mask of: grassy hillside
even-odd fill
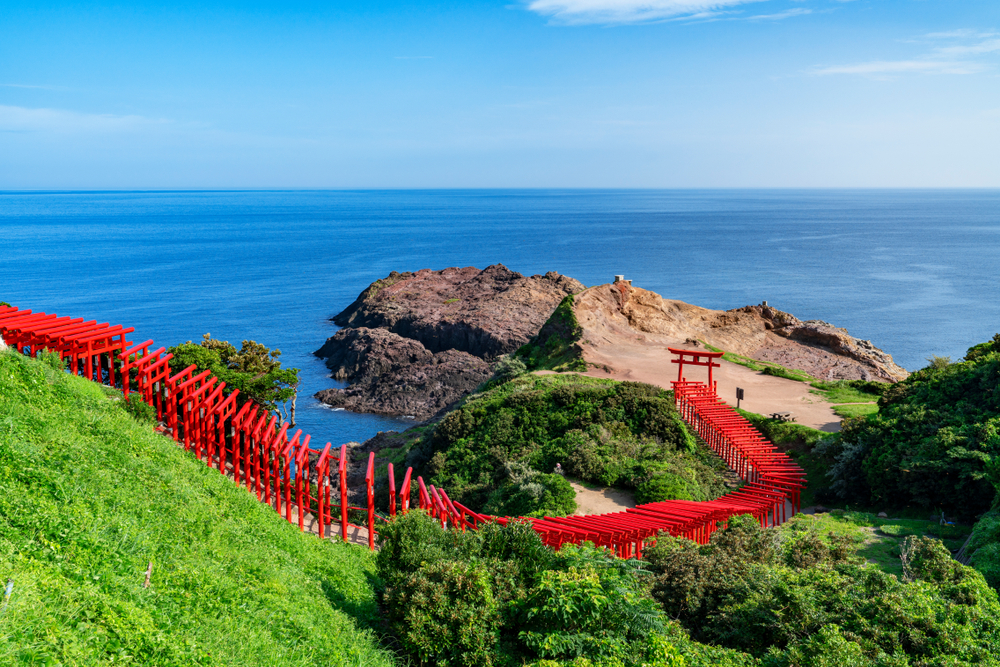
[[[126,413],[105,388],[51,369],[39,362],[0,352],[0,585],[10,577],[14,587],[6,611],[0,611],[0,664],[65,665],[117,664],[170,665],[393,665],[393,659],[378,647],[372,631],[364,628],[378,614],[372,589],[373,559],[369,552],[303,535],[256,499]],[[154,563],[150,587],[142,587],[148,562]]]

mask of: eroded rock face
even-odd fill
[[[653,292],[622,283],[591,287],[575,297],[574,311],[584,331],[582,346],[584,360],[596,366],[610,365],[611,351],[636,346],[665,347],[671,345],[689,345],[701,342],[734,353],[804,371],[815,377],[826,380],[855,379],[894,382],[907,378],[908,372],[894,363],[891,356],[868,341],[854,338],[846,330],[821,321],[801,321],[793,315],[765,305],[748,306],[726,311],[710,310],[675,300],[665,299]]]
[[[583,289],[583,285],[571,278],[553,272],[527,277],[496,264],[481,270],[471,267],[401,273],[393,272],[387,277],[372,284],[345,310],[332,319],[341,327],[381,328],[420,342],[433,353],[453,348],[489,360],[512,352],[525,343],[540,329],[562,298]]]
[[[464,352],[452,350],[431,354],[428,350],[425,358],[417,362],[394,364],[389,361],[390,356],[376,349],[373,354],[375,360],[369,367],[380,366],[386,370],[376,375],[363,375],[346,389],[329,389],[318,392],[315,397],[328,405],[358,412],[367,412],[409,417],[422,420],[428,418],[472,391],[492,375],[491,365],[479,358]],[[416,342],[398,337],[406,345]]]
[[[514,351],[536,334],[560,301],[567,295],[583,289],[580,282],[553,272],[526,277],[499,264],[480,270],[473,267],[400,273],[395,272],[367,287],[349,307],[332,319],[344,328],[328,340],[315,354],[325,360],[334,378],[352,383],[348,388],[323,390],[315,396],[329,405],[354,411],[427,418],[469,393],[492,375],[491,363],[500,356]]]

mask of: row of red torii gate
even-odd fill
[[[588,541],[610,549],[623,558],[641,557],[644,543],[662,532],[704,543],[732,515],[750,514],[764,526],[779,525],[798,510],[806,474],[736,411],[718,398],[712,372],[723,353],[668,348],[678,366],[678,379],[672,383],[677,408],[685,422],[743,480],[741,488],[708,502],[668,500],[601,515],[533,518],[491,517],[471,510],[417,476],[415,488],[408,468],[398,488],[392,463],[387,466],[389,500],[388,517],[375,511],[376,455],[369,453],[364,484],[365,506],[350,506],[347,479],[350,462],[346,444],[336,454],[330,443],[314,449],[310,436],[291,429],[277,414],[241,398],[238,390],[227,391],[225,383],[192,365],[175,373],[169,365],[172,355],[149,340],[139,343],[127,340],[134,328],[0,306],[0,337],[15,350],[35,357],[42,349],[61,355],[73,374],[120,389],[126,398],[134,391],[155,408],[161,429],[200,460],[245,488],[302,530],[347,539],[352,529],[366,533],[368,547],[374,548],[379,522],[410,510],[411,495],[416,492],[416,506],[440,520],[442,526],[463,530],[474,529],[485,521],[527,521],[549,546]],[[684,366],[708,368],[708,384],[686,379]]]

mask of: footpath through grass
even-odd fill
[[[368,628],[376,619],[373,558],[368,551],[304,535],[248,493],[131,417],[108,396],[110,390],[10,352],[0,353],[0,582],[12,579],[13,593],[0,619],[0,664],[63,665],[129,664],[144,665],[322,665],[388,666],[394,663]],[[142,586],[149,562],[154,564],[149,588]]]

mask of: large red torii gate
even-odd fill
[[[718,368],[722,366],[716,361],[723,356],[725,352],[713,352],[694,350],[695,351],[677,349],[668,347],[668,351],[677,356],[671,363],[678,364],[678,377],[677,382],[684,382],[683,369],[685,364],[695,366],[708,367],[708,385],[713,391],[717,391],[717,384],[713,379],[713,368]],[[700,359],[704,357],[704,362]]]

